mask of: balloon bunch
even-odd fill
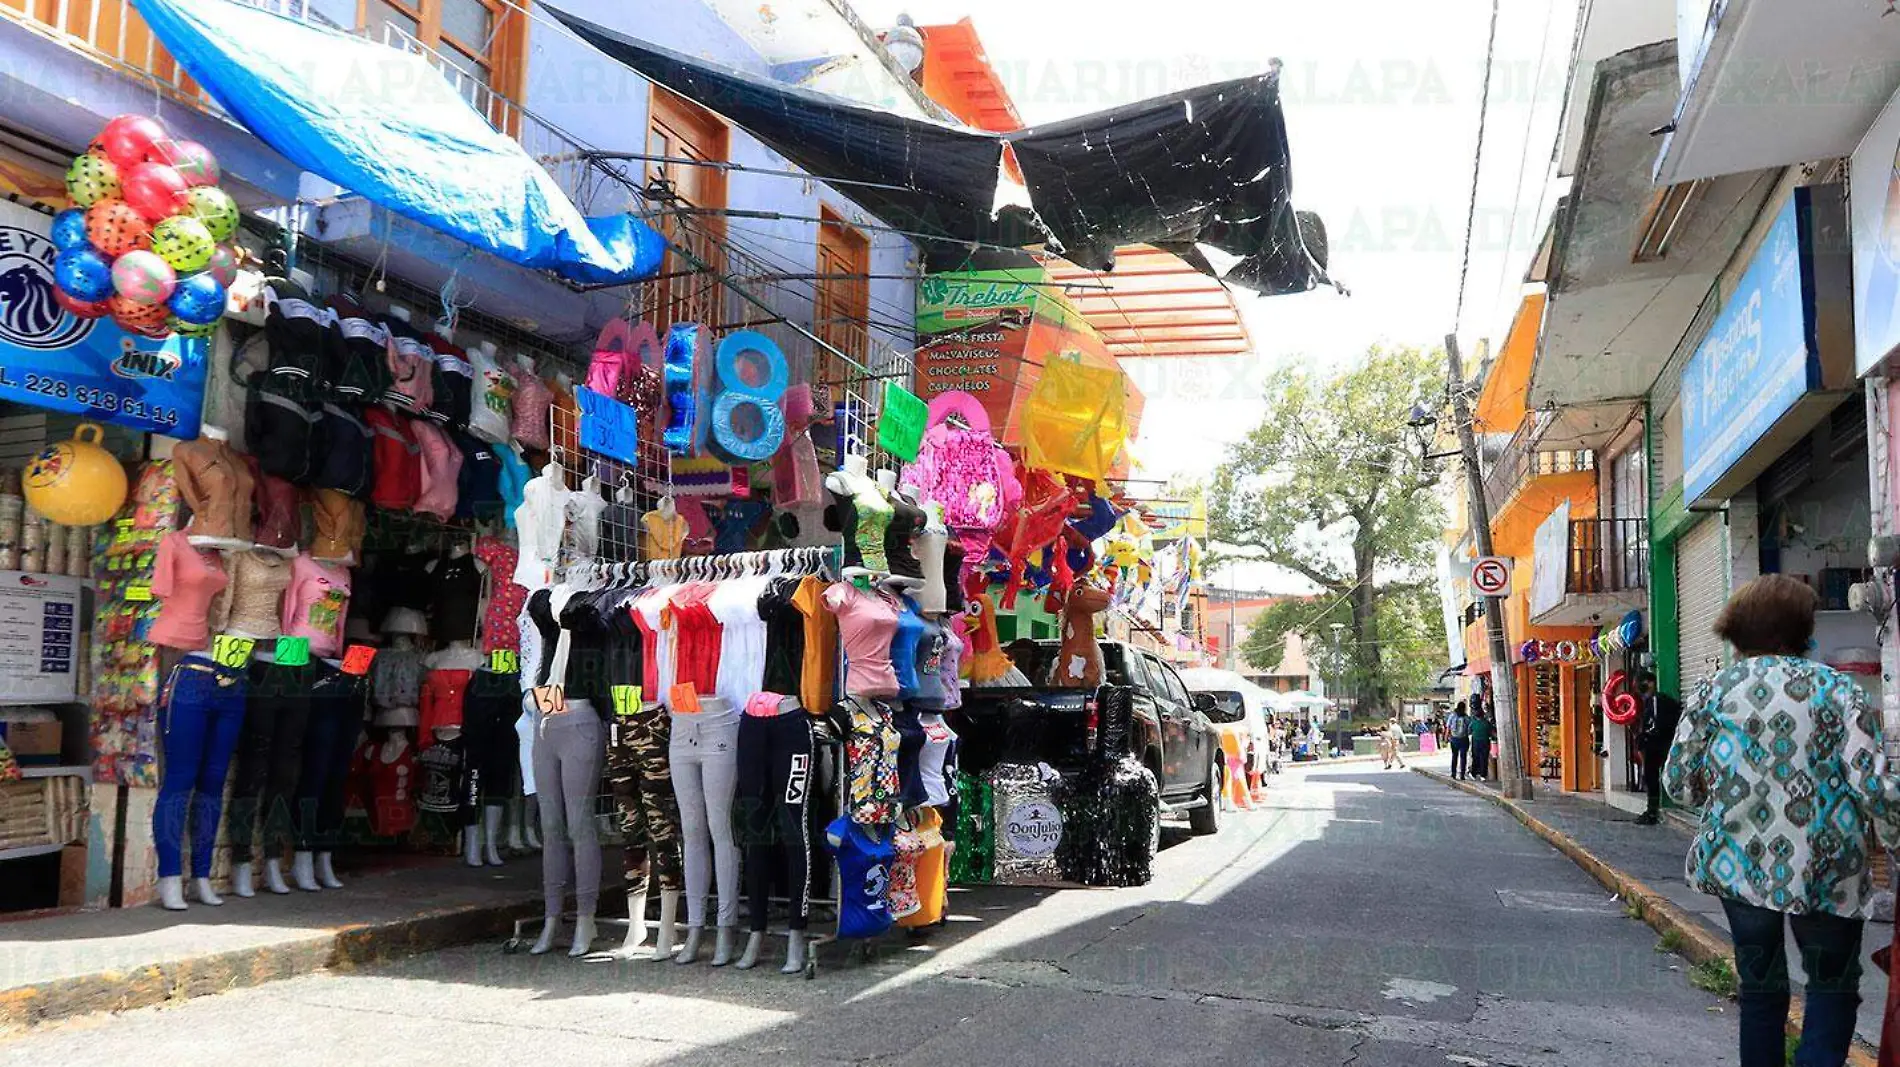
[[[236,202],[218,186],[219,166],[212,153],[198,142],[173,140],[155,118],[123,114],[109,121],[85,154],[74,159],[64,181],[74,206],[56,215],[49,236],[59,251],[54,267],[57,303],[74,316],[90,319],[107,317],[128,333],[161,339],[173,335],[208,338],[225,312],[227,288],[236,276],[240,257],[230,242],[240,223]]]

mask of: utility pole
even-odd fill
[[[1509,798],[1530,799],[1531,779],[1525,774],[1514,668],[1510,657],[1500,598],[1483,597],[1496,706],[1500,747],[1499,773],[1502,792]],[[1489,509],[1485,495],[1478,451],[1456,332],[1447,334],[1445,342],[1449,365],[1451,403],[1467,478],[1468,514],[1479,556],[1493,556]]]

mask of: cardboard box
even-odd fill
[[[62,750],[63,728],[61,722],[0,722],[0,740],[4,741],[20,764],[27,766],[50,766],[59,764]]]

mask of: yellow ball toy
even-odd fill
[[[82,423],[77,427],[73,438],[47,447],[31,460],[22,477],[24,498],[29,506],[52,522],[70,526],[86,526],[108,521],[122,508],[128,493],[128,479],[122,463],[98,443],[103,438],[103,429],[95,423]]]

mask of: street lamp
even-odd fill
[[[1333,655],[1336,677],[1341,696],[1345,696],[1347,688],[1347,662],[1344,638],[1345,624],[1335,622],[1328,625],[1332,635]],[[1337,706],[1337,697],[1334,702]]]

